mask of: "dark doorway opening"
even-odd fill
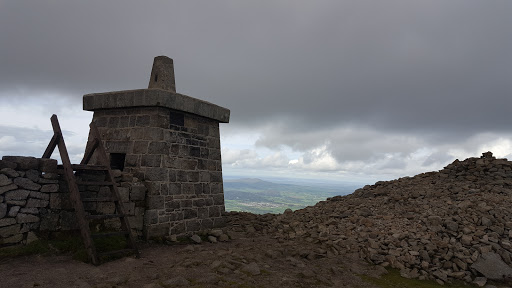
[[[126,154],[124,153],[110,153],[110,168],[113,169],[117,169],[123,171],[125,162]]]

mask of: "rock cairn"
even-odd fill
[[[431,172],[366,186],[349,195],[332,197],[313,206],[292,212],[288,211],[281,215],[250,216],[257,219],[245,228],[256,233],[271,234],[283,240],[304,241],[321,246],[316,249],[302,254],[307,258],[327,257],[344,253],[358,253],[360,257],[378,265],[400,269],[402,277],[436,280],[440,284],[457,279],[483,286],[488,280],[505,281],[512,279],[512,217],[512,162],[494,157],[490,151],[479,158],[470,158],[463,161],[456,160],[438,172]]]

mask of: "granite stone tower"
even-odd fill
[[[147,192],[144,220],[144,233],[146,238],[174,235],[186,235],[199,231],[223,226],[224,199],[219,128],[219,123],[229,123],[230,112],[228,109],[188,96],[176,93],[173,60],[162,55],[154,58],[148,89],[144,89],[88,94],[83,96],[83,110],[94,111],[93,120],[99,129],[111,162],[111,167],[131,173],[144,182]]]

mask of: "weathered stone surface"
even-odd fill
[[[57,160],[53,159],[49,159],[43,158],[41,159],[39,159],[39,171],[46,173],[56,173],[57,171],[57,164],[58,166]]]
[[[6,201],[15,200],[26,200],[31,191],[27,190],[20,189],[11,191],[5,193],[5,199]]]
[[[199,244],[203,241],[202,240],[197,234],[194,234],[190,239],[196,243]]]
[[[3,227],[0,227],[0,237],[4,237],[3,238],[13,235],[18,234],[21,228],[21,226],[20,224],[16,224],[16,225],[7,226]]]
[[[34,215],[28,214],[18,213],[16,217],[16,220],[18,224],[27,223],[39,222],[40,218]]]
[[[4,219],[0,219],[0,227],[8,226],[11,225],[16,224],[16,219],[12,218],[2,218]]]
[[[475,284],[480,287],[484,287],[487,282],[487,279],[484,277],[476,277],[473,282]]]
[[[21,188],[34,191],[38,191],[41,187],[41,185],[35,183],[31,180],[27,178],[23,178],[20,177],[16,178],[15,178],[13,182]]]
[[[7,212],[7,205],[4,203],[0,203],[0,218],[4,218],[6,216]]]
[[[166,90],[172,92],[176,92],[173,61],[171,58],[164,56],[158,56],[154,58],[153,65],[149,82],[148,89],[159,89]]]
[[[9,161],[4,160],[0,160],[0,169],[6,168],[15,169],[17,168],[17,164]]]
[[[23,239],[23,234],[17,234],[12,236],[4,238],[0,238],[0,244],[13,244],[21,242]]]
[[[501,280],[504,278],[512,277],[512,268],[507,265],[501,258],[498,254],[492,252],[488,252],[481,255],[477,261],[470,266],[479,272],[487,278],[493,280]]]
[[[9,179],[6,175],[2,174],[0,174],[0,186],[5,186],[10,184],[13,183],[11,179]]]
[[[147,190],[145,186],[138,184],[140,185],[134,185],[131,187],[130,198],[131,201],[140,201],[145,199],[145,195]]]
[[[41,172],[37,170],[32,169],[27,171],[26,170],[25,177],[29,179],[35,183],[37,183],[41,174]]]
[[[186,279],[184,277],[178,276],[179,277],[172,278],[168,280],[163,281],[162,283],[164,286],[165,287],[178,287],[189,286],[190,284],[190,282]]]
[[[261,274],[261,271],[257,263],[253,262],[249,263],[251,264],[244,265],[241,269],[241,271],[253,276]]]
[[[6,175],[11,178],[19,177],[21,175],[13,169],[11,168],[3,168],[1,169],[0,170],[0,174],[2,174]]]
[[[38,159],[34,157],[16,156],[3,156],[2,159],[11,162],[18,164],[16,169],[20,170],[24,170],[24,171],[32,169],[38,169],[39,165],[39,161]]]
[[[5,192],[13,190],[18,189],[18,186],[14,184],[11,184],[6,186],[0,187],[0,195],[4,194]]]
[[[221,123],[229,123],[230,111],[227,109],[214,104],[203,101],[181,94],[158,89],[141,89],[139,90],[123,91],[91,94],[83,95],[84,106],[84,110],[92,111],[100,109],[127,108],[136,106],[143,107],[164,107],[197,115],[207,118],[215,120]],[[118,103],[116,99],[123,99],[123,103]]]
[[[35,215],[39,214],[39,209],[37,208],[21,208],[19,211],[19,213],[29,214],[33,214]]]
[[[12,206],[9,211],[8,214],[9,217],[16,217],[16,216],[18,213],[21,207],[19,206]]]

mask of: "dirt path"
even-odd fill
[[[356,275],[363,274],[376,276],[383,272],[383,268],[367,265],[354,255],[346,254],[321,256],[321,253],[315,254],[309,252],[321,249],[313,244],[284,241],[269,236],[249,237],[244,233],[239,233],[239,238],[221,243],[205,243],[194,245],[168,245],[146,244],[141,248],[141,257],[137,259],[129,257],[110,262],[97,267],[73,260],[68,256],[32,256],[0,260],[0,287],[79,287],[83,288],[92,287],[217,287],[375,287],[364,282]],[[307,255],[318,255],[314,258]]]

